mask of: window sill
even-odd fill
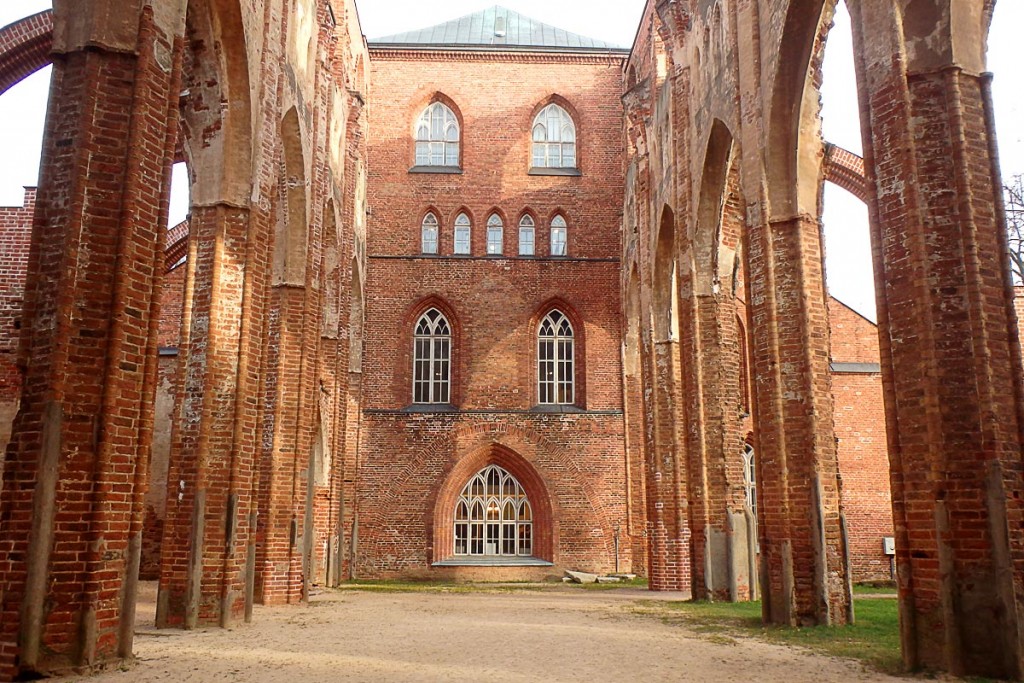
[[[577,168],[558,168],[536,167],[531,167],[528,172],[528,175],[535,176],[559,176],[578,177],[582,176],[582,172]]]
[[[581,414],[586,412],[586,410],[576,405],[560,404],[538,404],[531,408],[530,412],[537,413],[568,414]]]
[[[408,172],[410,173],[425,174],[462,174],[463,172],[460,166],[429,166],[418,165],[410,168]]]
[[[534,557],[490,556],[453,556],[432,564],[433,567],[459,567],[476,566],[499,567],[551,567],[554,563]]]
[[[446,403],[434,403],[430,404],[412,404],[403,409],[404,412],[413,413],[447,413],[458,412],[458,410],[454,405]]]

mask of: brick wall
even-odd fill
[[[36,188],[25,188],[23,205],[19,207],[0,207],[0,446],[5,450],[11,431],[11,427],[18,405],[21,387],[21,377],[17,367],[17,355],[21,324],[21,316],[28,263],[28,256],[36,194]],[[2,465],[4,459],[0,456],[0,476],[3,470]]]
[[[854,581],[887,580],[891,578],[889,557],[883,553],[882,538],[893,534],[886,427],[879,360],[877,328],[873,323],[834,298],[829,299],[833,367],[832,386],[835,403],[835,424],[842,489],[842,497],[849,538],[851,571]],[[860,368],[844,363],[869,365]]]
[[[422,53],[371,48],[372,74],[368,242],[369,256],[363,432],[358,474],[358,548],[355,572],[361,576],[423,575],[498,578],[534,576],[552,569],[434,568],[430,564],[452,554],[445,507],[455,503],[444,492],[459,489],[473,473],[459,469],[506,458],[527,477],[537,474],[537,493],[550,499],[551,519],[538,522],[536,554],[561,566],[607,571],[614,569],[614,535],[620,533],[620,568],[637,569],[643,564],[628,551],[620,357],[619,263],[622,183],[620,59],[605,57]],[[410,412],[412,329],[419,314],[432,304],[446,313],[453,327],[452,409],[429,413]],[[570,316],[575,332],[577,415],[536,413],[536,332],[541,317],[555,307]],[[413,173],[413,125],[422,110],[438,96],[456,111],[462,128],[461,174]],[[553,100],[573,114],[578,134],[579,177],[530,176],[532,118]],[[429,209],[440,218],[439,256],[420,256],[421,219]],[[558,212],[568,223],[568,258],[549,258],[549,221]],[[463,210],[472,220],[472,254],[453,257],[453,220]],[[503,258],[486,257],[486,221],[496,211],[504,222]],[[536,222],[536,257],[518,258],[518,223],[527,212]],[[550,534],[549,556],[538,548],[543,534]],[[495,89],[495,83],[515,83],[515,87]]]

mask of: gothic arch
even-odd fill
[[[678,339],[678,295],[677,291],[678,271],[678,261],[676,253],[676,231],[674,211],[667,204],[662,210],[654,251],[654,271],[652,284],[653,324],[655,341],[668,341]]]
[[[305,284],[308,224],[307,217],[306,165],[297,110],[293,106],[285,115],[281,124],[281,132],[283,148],[283,160],[282,169],[284,173],[281,184],[282,196],[274,247],[274,283],[301,286]]]
[[[494,464],[508,471],[522,485],[533,508],[533,557],[554,563],[557,534],[557,518],[554,514],[551,496],[542,476],[533,465],[513,449],[496,442],[473,451],[461,458],[449,472],[440,487],[433,505],[433,560],[437,562],[452,555],[454,511],[456,502],[462,489],[471,477],[488,465]]]

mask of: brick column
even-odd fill
[[[55,17],[55,55],[38,202],[31,250],[21,352],[26,386],[7,455],[0,511],[0,679],[101,666],[131,656],[136,585],[156,379],[156,322],[171,161],[174,143],[181,44],[166,37],[177,29],[156,25],[151,7],[124,1],[111,13],[98,2],[59,4]],[[160,20],[174,23],[173,12],[164,11]]]
[[[179,353],[181,378],[173,428],[169,483],[157,617],[157,626],[228,625],[245,614],[245,553],[250,532],[254,461],[251,449],[236,443],[236,423],[241,381],[243,312],[248,310],[245,300],[249,221],[249,209],[222,204],[211,206],[194,206],[191,213],[189,267],[185,307],[188,312]],[[255,440],[251,432],[242,439]]]
[[[691,314],[696,323],[690,355],[685,364],[690,364],[693,389],[687,391],[692,415],[690,441],[692,453],[691,472],[699,472],[701,476],[691,483],[691,496],[700,497],[703,510],[703,562],[694,567],[695,592],[710,599],[727,600],[747,599],[750,595],[749,557],[744,500],[742,454],[743,436],[740,432],[740,360],[735,300],[731,293],[693,295],[691,302]]]
[[[647,467],[649,550],[649,589],[659,591],[691,591],[691,533],[685,492],[687,475],[683,442],[678,430],[684,423],[681,412],[682,403],[678,394],[681,383],[679,369],[679,344],[673,340],[651,342],[649,347],[653,367],[645,375],[656,379],[648,395],[653,396],[653,422],[648,449],[649,459]]]
[[[761,206],[752,206],[748,245],[746,249],[755,395],[755,423],[758,442],[758,504],[762,570],[761,581],[764,619],[772,623],[795,625],[844,624],[850,619],[851,601],[847,586],[848,569],[840,515],[837,458],[833,426],[829,360],[829,331],[823,275],[820,223],[811,215],[771,221],[762,220]]]
[[[1004,214],[982,39],[974,33],[983,25],[983,0],[938,1],[905,8],[905,16],[897,20],[889,3],[865,0],[852,5],[864,132],[892,486],[904,658],[909,667],[948,670],[955,674],[1013,679],[1024,677],[1024,650],[1021,617],[1024,612],[1024,468],[1021,461],[1024,397],[1019,343],[1008,264]],[[944,37],[935,45],[931,35]]]

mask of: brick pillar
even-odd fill
[[[683,443],[677,430],[683,423],[681,412],[678,342],[669,340],[650,342],[652,367],[649,376],[656,378],[651,394],[654,399],[652,427],[647,476],[648,480],[649,588],[658,591],[691,591],[691,535],[685,491],[687,475]]]
[[[696,324],[690,358],[692,390],[687,391],[692,428],[690,434],[691,452],[691,473],[699,471],[700,477],[691,486],[691,496],[703,498],[703,562],[694,567],[695,593],[708,598],[723,600],[747,599],[750,595],[749,557],[744,499],[742,458],[743,436],[740,432],[740,360],[735,300],[731,293],[694,295],[691,300],[691,313]]]
[[[101,2],[76,3],[74,23],[65,14],[73,9],[61,3],[55,15],[55,55],[40,186],[31,251],[21,353],[25,387],[7,454],[0,509],[0,679],[97,667],[131,656],[139,555],[156,382],[158,287],[163,268],[163,240],[176,117],[181,42],[168,39],[177,29],[156,25],[152,10],[136,2],[119,3],[110,23]],[[163,12],[161,20],[173,22],[172,12]]]
[[[763,611],[766,622],[794,625],[842,624],[850,620],[851,600],[847,585],[848,568],[840,515],[837,456],[833,425],[829,359],[829,334],[822,261],[820,223],[809,215],[768,222],[761,220],[757,204],[751,210],[747,264],[753,363],[755,424],[758,443],[758,495]]]
[[[194,206],[191,213],[185,326],[179,352],[181,378],[175,412],[157,616],[157,626],[227,625],[245,615],[245,570],[252,504],[253,449],[239,443],[236,425],[239,405],[243,341],[243,311],[250,310],[245,301],[249,210],[220,203],[213,206]],[[241,439],[255,440],[251,431]]]
[[[309,416],[300,414],[302,399],[306,318],[306,287],[301,285],[281,284],[273,288],[270,299],[271,315],[270,349],[267,356],[268,376],[264,398],[272,408],[266,416],[265,430],[270,439],[264,446],[260,493],[260,529],[261,543],[257,550],[257,598],[264,604],[282,604],[299,602],[305,598],[302,553],[308,453],[302,453],[307,441],[300,432],[314,422]]]
[[[973,33],[982,24],[982,0],[944,1],[906,8],[906,16],[896,19],[888,3],[862,1],[852,5],[864,131],[892,487],[904,659],[909,667],[948,670],[955,674],[1013,679],[1024,677],[1024,467],[1021,460],[1024,399],[1019,341],[1014,311],[992,115],[981,39]],[[936,45],[930,35],[944,36]]]

